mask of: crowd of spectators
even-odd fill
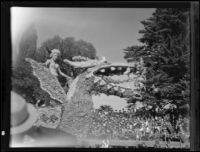
[[[137,116],[131,115],[127,112],[125,111],[121,112],[117,111],[113,111],[109,112],[103,111],[96,109],[92,118],[93,119],[89,134],[88,133],[88,138],[97,139],[103,139],[107,138],[111,140],[136,140],[147,141],[152,140],[167,141],[171,141],[184,142],[182,136],[184,133],[182,129],[182,125],[185,119],[180,117],[177,121],[176,126],[172,126],[170,122],[170,120],[169,115],[165,115],[164,117],[158,116],[160,117],[151,117]]]

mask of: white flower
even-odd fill
[[[105,72],[105,69],[103,69],[99,70],[103,73]]]
[[[160,89],[156,88],[154,90],[155,92],[159,92],[157,91]]]
[[[116,68],[115,67],[111,67],[111,71],[114,71]]]
[[[105,85],[107,83],[103,80],[101,80],[100,83],[100,85]]]
[[[126,91],[125,90],[124,88],[121,88],[121,91],[122,93]]]
[[[107,85],[107,89],[109,89],[113,87],[111,85]]]
[[[116,92],[119,88],[120,87],[114,87],[114,89]]]
[[[102,79],[98,77],[95,77],[94,79],[94,83],[96,83],[100,80]]]

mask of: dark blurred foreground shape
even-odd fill
[[[39,127],[33,125],[37,119],[37,112],[32,104],[27,104],[25,100],[20,96],[14,92],[11,92],[11,131],[10,146],[13,147],[76,147],[78,142],[75,136],[69,133],[64,132],[56,129],[52,129],[39,126]]]

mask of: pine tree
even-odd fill
[[[27,102],[36,103],[37,99],[43,100],[45,101],[50,99],[49,95],[44,91],[40,88],[40,86],[39,82],[35,76],[33,76],[32,71],[30,64],[25,61],[25,58],[28,57],[35,59],[37,56],[36,57],[37,41],[37,32],[34,26],[35,25],[30,25],[24,32],[20,41],[19,46],[19,53],[15,55],[17,55],[16,61],[12,68],[12,90],[13,90],[24,97],[25,98]]]
[[[181,114],[184,115],[188,114],[188,111],[186,114],[186,109],[188,110],[189,100],[190,78],[190,63],[189,32],[189,12],[187,8],[182,9],[174,8],[159,8],[154,12],[150,18],[146,20],[141,22],[144,26],[143,30],[138,32],[144,35],[138,40],[144,44],[143,46],[135,46],[127,47],[125,50],[124,48],[125,54],[124,58],[129,62],[138,60],[141,56],[144,59],[147,70],[147,79],[146,86],[147,90],[143,93],[144,97],[144,102],[153,107],[151,110],[153,110],[157,107],[161,108],[168,103],[170,103],[176,106],[177,115]],[[166,114],[162,109],[159,114]]]

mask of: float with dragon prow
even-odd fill
[[[72,133],[77,136],[83,138],[87,136],[92,121],[93,107],[92,95],[98,93],[103,93],[107,95],[113,95],[117,96],[121,98],[132,98],[138,100],[142,100],[141,90],[145,88],[143,82],[146,80],[145,73],[146,70],[144,69],[142,58],[140,62],[132,63],[111,63],[107,61],[104,57],[98,60],[94,60],[84,57],[78,56],[72,58],[72,61],[64,58],[64,62],[74,68],[86,69],[72,80],[69,84],[69,88],[66,94],[64,90],[55,76],[52,76],[48,69],[40,63],[30,58],[26,58],[26,61],[30,63],[33,69],[33,73],[38,79],[40,83],[41,88],[48,93],[53,100],[58,101],[62,105],[63,109],[60,121],[58,125],[58,128],[64,131]]]

